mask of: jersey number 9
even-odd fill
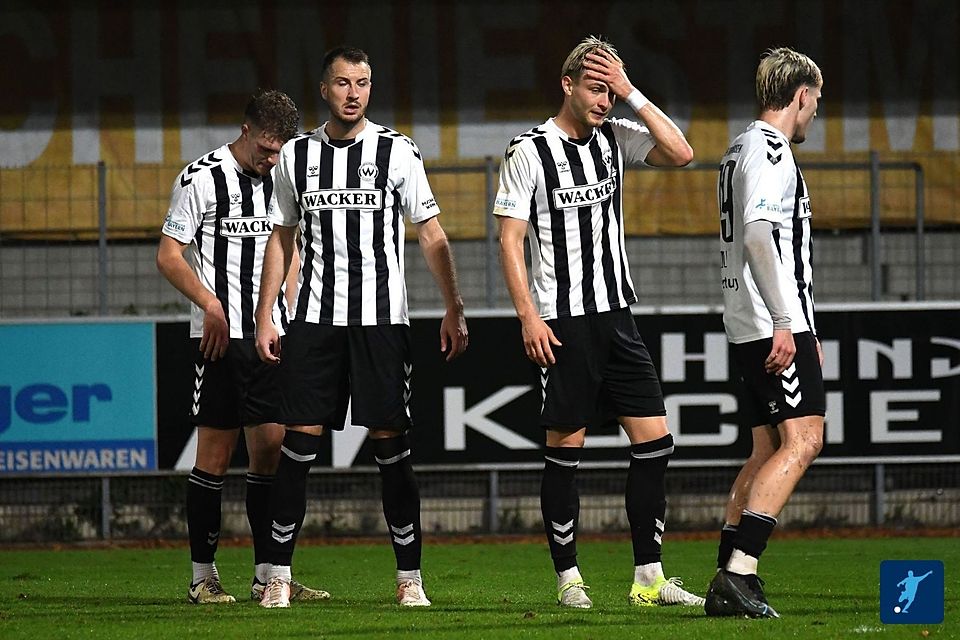
[[[734,225],[733,190],[732,179],[736,163],[734,160],[729,160],[721,166],[718,184],[718,199],[720,212],[721,232],[721,238],[723,242],[729,243],[733,241],[734,235]]]

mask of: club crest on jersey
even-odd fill
[[[383,190],[377,189],[343,188],[345,189],[326,189],[304,192],[301,197],[301,206],[308,211],[339,209],[379,210],[383,209]]]
[[[319,165],[312,165],[307,168],[307,177],[316,177],[319,173]]]
[[[219,224],[219,234],[223,237],[239,237],[243,238],[269,236],[272,230],[272,225],[266,216],[256,216],[252,217],[225,217],[220,219]]]
[[[378,177],[379,173],[379,168],[373,163],[367,162],[360,165],[358,169],[358,175],[361,180],[372,181]]]
[[[608,178],[595,184],[553,189],[554,208],[561,209],[595,205],[609,199],[615,191],[616,183],[613,178]]]

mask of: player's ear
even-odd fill
[[[563,91],[566,96],[572,95],[573,81],[571,77],[567,75],[564,75],[561,80],[561,84]]]
[[[809,98],[808,97],[809,87],[805,85],[800,86],[795,93],[794,100],[798,102],[799,109],[802,110]]]
[[[320,88],[321,98],[325,101],[327,101],[328,89],[327,85],[325,81],[321,81],[319,87]]]

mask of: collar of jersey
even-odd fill
[[[354,141],[355,142],[362,140],[372,131],[375,125],[369,119],[365,118],[364,128],[355,136]],[[328,143],[331,139],[326,132],[326,121],[319,129],[319,134],[322,141]]]
[[[544,126],[551,130],[555,135],[559,136],[562,140],[581,146],[585,145],[588,142],[596,135],[596,128],[593,128],[589,136],[585,138],[573,138],[566,134],[559,126],[555,124],[554,118],[550,117],[544,124]]]
[[[242,174],[252,179],[258,180],[263,178],[255,172],[245,170],[239,163],[230,149],[229,144],[225,144],[222,148],[226,157],[228,157],[234,168],[237,173]]]
[[[785,141],[789,144],[790,142],[785,135],[785,134],[775,127],[769,124],[764,121],[758,119],[751,124],[755,127],[763,129],[774,133]]]

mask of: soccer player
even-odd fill
[[[271,225],[267,217],[274,201],[271,172],[282,144],[297,133],[298,113],[293,101],[281,91],[258,91],[247,104],[239,137],[189,164],[176,178],[158,249],[157,266],[161,273],[192,302],[190,334],[197,344],[191,420],[198,428],[197,459],[188,479],[186,504],[193,573],[188,595],[191,604],[235,602],[223,589],[214,559],[220,534],[222,486],[242,425],[250,461],[247,477],[246,509],[253,536],[255,568],[251,596],[258,600],[266,580],[266,555],[270,531],[268,499],[283,436],[283,427],[267,420],[277,402],[273,370],[260,361],[255,350],[254,309],[259,291],[261,262]],[[280,323],[287,323],[284,297],[274,295],[268,313]],[[297,586],[300,599],[327,599],[327,592]]]
[[[659,379],[628,307],[637,300],[627,263],[622,216],[623,169],[628,165],[685,166],[694,154],[678,127],[631,83],[613,44],[590,36],[572,50],[561,69],[562,104],[559,114],[509,142],[500,172],[500,183],[493,213],[499,218],[502,269],[521,327],[526,355],[542,368],[543,401],[540,422],[546,431],[545,465],[541,490],[542,517],[557,578],[557,602],[563,607],[590,608],[592,604],[576,561],[579,499],[575,478],[587,427],[615,417],[631,441],[625,500],[633,544],[634,576],[628,600],[638,606],[679,604],[701,606],[704,600],[683,590],[677,578],[666,579],[661,565],[661,539],[665,524],[665,470],[674,445],[668,430]],[[617,98],[626,102],[641,122],[607,117]],[[528,287],[524,257],[524,235],[530,238],[534,302]]]
[[[745,615],[755,617],[780,617],[767,601],[757,574],[758,561],[777,522],[777,517],[797,484],[822,447],[825,405],[821,366],[823,358],[815,327],[811,259],[811,207],[806,185],[789,145],[804,142],[808,127],[816,115],[822,84],[821,71],[810,58],[785,47],[766,51],[756,72],[756,91],[760,115],[733,142],[721,159],[718,189],[721,229],[721,285],[724,297],[724,325],[747,399],[741,405],[742,424],[752,427],[752,453],[738,475],[731,490],[720,540],[717,572],[709,587],[704,610],[710,615]]]
[[[412,424],[409,408],[412,362],[404,268],[404,216],[414,223],[420,246],[447,307],[440,329],[440,347],[448,362],[465,351],[468,337],[453,259],[417,146],[408,137],[365,118],[373,77],[367,53],[351,46],[330,50],[322,60],[321,95],[330,110],[326,124],[283,145],[275,173],[278,206],[269,216],[275,225],[267,247],[257,314],[257,347],[262,360],[279,364],[282,391],[280,420],[287,428],[273,493],[271,578],[260,604],[265,607],[289,607],[290,562],[305,513],[306,480],[324,429],[342,429],[348,398],[352,424],[367,427],[381,476],[383,510],[396,558],[396,598],[402,606],[430,606],[421,578],[420,500],[410,458],[411,448],[406,433]],[[294,235],[298,226],[302,235],[300,289],[294,317],[282,345],[270,309],[294,253]]]

